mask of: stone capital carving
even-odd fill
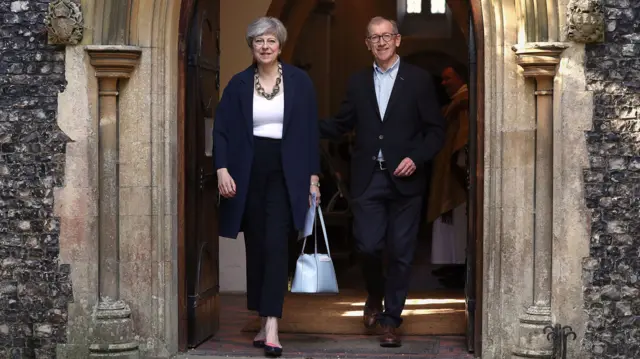
[[[106,46],[95,45],[91,46],[87,46],[86,50],[90,57],[90,62],[94,67],[96,71],[96,77],[129,78],[139,61],[141,54],[141,48],[133,46]]]
[[[48,10],[45,16],[44,22],[48,32],[48,41],[53,44],[76,45],[82,40],[83,36],[84,24],[83,15],[79,4],[71,0],[54,0],[48,5]]]
[[[572,41],[582,43],[602,42],[604,39],[604,31],[605,27],[604,14],[602,0],[570,0],[568,7],[567,18],[567,38]]]
[[[517,63],[523,68],[525,77],[553,77],[556,73],[556,68],[560,61],[560,54],[570,45],[563,43],[549,42],[543,43],[529,43],[512,46],[517,56]]]

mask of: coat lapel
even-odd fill
[[[382,120],[377,100],[375,85],[374,79],[375,73],[375,69],[371,69],[373,70],[370,72],[366,72],[368,75],[365,80],[366,85],[367,83],[369,101],[370,100],[373,107],[374,108],[379,120]]]
[[[241,75],[242,83],[240,96],[241,106],[245,124],[247,127],[247,133],[251,142],[253,141],[253,104],[254,82],[254,66],[250,66]]]
[[[294,101],[294,95],[296,90],[296,86],[294,76],[294,72],[290,65],[286,64],[283,64],[283,78],[284,100],[284,109],[283,128],[283,132],[282,136],[284,137],[291,122],[291,113]]]
[[[385,112],[384,121],[388,119],[390,113],[393,109],[394,105],[397,101],[402,95],[402,89],[404,81],[404,69],[403,62],[404,61],[400,60],[399,66],[394,83],[387,107]]]

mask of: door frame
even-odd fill
[[[188,36],[195,6],[197,0],[182,0],[180,10],[178,44],[178,90],[177,113],[177,175],[178,203],[177,236],[178,314],[178,337],[179,351],[187,350],[188,322],[188,299],[186,275],[187,271],[186,264],[186,220],[186,193],[187,189],[186,178],[186,149],[185,145],[186,123],[187,63]]]
[[[181,0],[178,33],[178,75],[177,108],[177,243],[178,319],[178,351],[185,351],[187,347],[188,320],[187,315],[186,257],[185,236],[185,219],[188,211],[185,206],[186,182],[185,162],[187,154],[185,149],[187,52],[188,36],[196,0]],[[474,21],[477,67],[476,136],[477,140],[476,153],[476,172],[474,177],[477,183],[475,208],[476,222],[474,237],[476,244],[476,283],[475,348],[476,357],[482,350],[483,276],[484,232],[484,170],[485,98],[484,60],[485,56],[484,25],[481,0],[469,0]],[[307,18],[319,0],[272,0],[266,15],[281,18],[289,32],[289,39],[297,39]],[[292,56],[296,41],[288,41],[283,51],[283,55]]]
[[[475,58],[476,62],[475,79],[476,91],[475,112],[476,119],[475,124],[475,136],[476,140],[475,153],[475,174],[471,174],[475,180],[475,203],[474,207],[475,221],[475,227],[471,234],[475,240],[475,288],[476,302],[475,307],[474,350],[475,356],[479,358],[482,352],[483,324],[483,308],[484,298],[483,294],[484,282],[484,191],[485,184],[484,182],[485,114],[485,41],[484,22],[481,4],[481,0],[470,0],[474,33],[468,36],[474,36],[476,54]]]

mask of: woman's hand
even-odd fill
[[[320,196],[321,196],[320,192],[320,188],[316,185],[311,185],[310,188],[309,202],[309,206],[311,206],[312,202],[311,203],[313,194],[315,194],[316,204],[317,205],[321,204],[320,203]]]
[[[316,205],[320,205],[320,199],[321,195],[320,190],[319,177],[315,175],[314,174],[311,178],[309,201],[309,205],[311,208],[313,195],[315,194],[316,201]]]
[[[222,168],[217,170],[218,185],[218,189],[221,195],[226,198],[233,198],[236,193],[236,185],[233,179],[228,172],[227,168]]]

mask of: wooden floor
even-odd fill
[[[281,333],[280,340],[283,345],[285,358],[312,358],[316,359],[341,358],[367,358],[384,359],[400,357],[404,359],[472,359],[473,355],[467,352],[464,336],[407,336],[403,338],[403,346],[399,348],[383,348],[378,345],[377,337],[369,335],[324,334]],[[213,357],[264,357],[263,351],[252,347],[252,341],[254,334],[242,330],[253,315],[246,310],[246,301],[244,295],[221,295],[220,329],[217,334],[198,347],[181,354],[180,358],[194,359],[200,357],[206,358]]]
[[[286,333],[363,335],[377,334],[366,329],[362,323],[362,315],[366,293],[359,291],[343,291],[339,294],[318,296],[312,295],[288,294],[285,300],[283,317],[279,325],[280,331]],[[403,323],[400,330],[404,335],[463,335],[465,331],[465,302],[459,291],[455,292],[442,290],[410,294],[403,313]],[[260,323],[258,318],[250,319],[242,331],[256,332],[259,330]]]

